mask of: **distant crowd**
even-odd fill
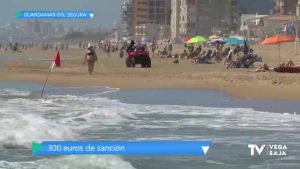
[[[0,43],[0,50],[6,51],[11,50],[9,51],[21,52],[22,50],[26,50],[30,48],[33,48],[37,45],[33,43],[20,43],[16,42],[14,43]]]
[[[0,43],[0,51],[5,51],[5,52],[9,51],[18,52],[26,51],[29,49],[35,48],[39,48],[42,50],[68,50],[69,48],[69,44],[67,43],[60,43],[62,42],[54,43],[43,42],[41,43],[32,43],[34,42],[28,43],[22,43],[16,42],[14,43]]]

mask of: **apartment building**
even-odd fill
[[[276,14],[283,15],[296,15],[296,11],[297,7],[296,9],[297,4],[300,4],[300,1],[298,0],[276,0]]]
[[[140,31],[139,29],[146,24],[165,25],[170,25],[171,15],[171,0],[131,0],[132,8],[132,26],[131,26],[133,34],[136,37]]]
[[[296,16],[299,17],[300,17],[300,0],[298,0],[298,2],[296,6]]]
[[[171,0],[171,10],[172,8],[171,13],[171,39],[173,39],[175,41],[179,41],[180,33],[179,29],[180,27],[180,23],[181,7],[181,0]]]
[[[121,18],[120,31],[121,37],[131,37],[133,33],[131,28],[132,24],[132,5],[130,0],[124,0],[121,7]]]
[[[212,31],[222,31],[223,33],[237,30],[239,27],[239,0],[171,0],[172,12],[172,18],[171,23],[172,35],[172,39],[178,39],[178,36],[191,35],[208,35],[212,33]]]

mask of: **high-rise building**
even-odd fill
[[[171,16],[171,0],[131,0],[132,8],[132,14],[131,19],[132,17],[131,28],[131,32],[133,32],[133,35],[136,35],[142,25],[149,24],[164,25],[168,25],[170,24]]]
[[[171,14],[171,4],[170,0],[148,0],[149,4],[148,3],[149,9],[149,19],[150,23],[155,24],[161,24],[168,25],[170,24]]]
[[[296,8],[298,1],[299,0],[277,0],[276,3],[276,8],[277,14],[282,15],[296,15]]]
[[[172,19],[171,23],[172,27],[172,39],[176,39],[178,35],[182,36],[187,35],[208,35],[216,31],[221,31],[224,33],[237,30],[239,26],[239,0],[172,0]],[[177,8],[173,7],[177,6]]]
[[[121,18],[120,31],[121,37],[128,37],[132,36],[132,32],[133,33],[131,28],[132,24],[132,5],[130,0],[124,0],[122,5],[121,8]]]
[[[179,41],[180,33],[179,35],[180,20],[181,4],[181,0],[171,0],[171,10],[172,8],[171,17],[171,39],[173,39],[175,41]]]
[[[300,17],[300,0],[298,0],[298,2],[296,8],[296,16],[299,17]]]
[[[273,10],[276,3],[276,0],[239,0],[240,12],[243,14],[254,14],[258,13],[260,15],[268,15]]]

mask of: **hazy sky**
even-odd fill
[[[99,26],[99,25],[103,28],[110,28],[115,20],[120,20],[120,11],[122,0],[0,0],[0,25],[12,22],[17,23],[21,23],[25,20],[15,19],[16,12],[24,10],[81,10],[94,11],[96,12],[95,17],[91,20],[48,20],[56,23],[61,24],[78,26],[82,27],[89,26],[87,27],[94,26]]]

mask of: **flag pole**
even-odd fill
[[[41,94],[41,98],[43,98],[44,91],[47,83],[48,81],[49,76],[51,72],[51,67],[49,70],[45,81],[43,87]]]
[[[279,57],[278,62],[279,60],[279,66],[281,63],[280,64],[281,60],[281,43],[279,43],[279,48],[278,46],[279,50],[278,48],[279,52],[278,57]]]
[[[60,55],[58,50],[57,49],[57,53],[53,60],[51,67],[50,67],[45,81],[43,87],[41,94],[41,98],[43,98],[44,91],[47,83],[48,81],[48,79],[52,70],[56,67],[60,67],[61,65]]]
[[[297,53],[298,43],[298,28],[296,24],[294,25],[295,27],[295,59],[296,59],[298,52]]]

